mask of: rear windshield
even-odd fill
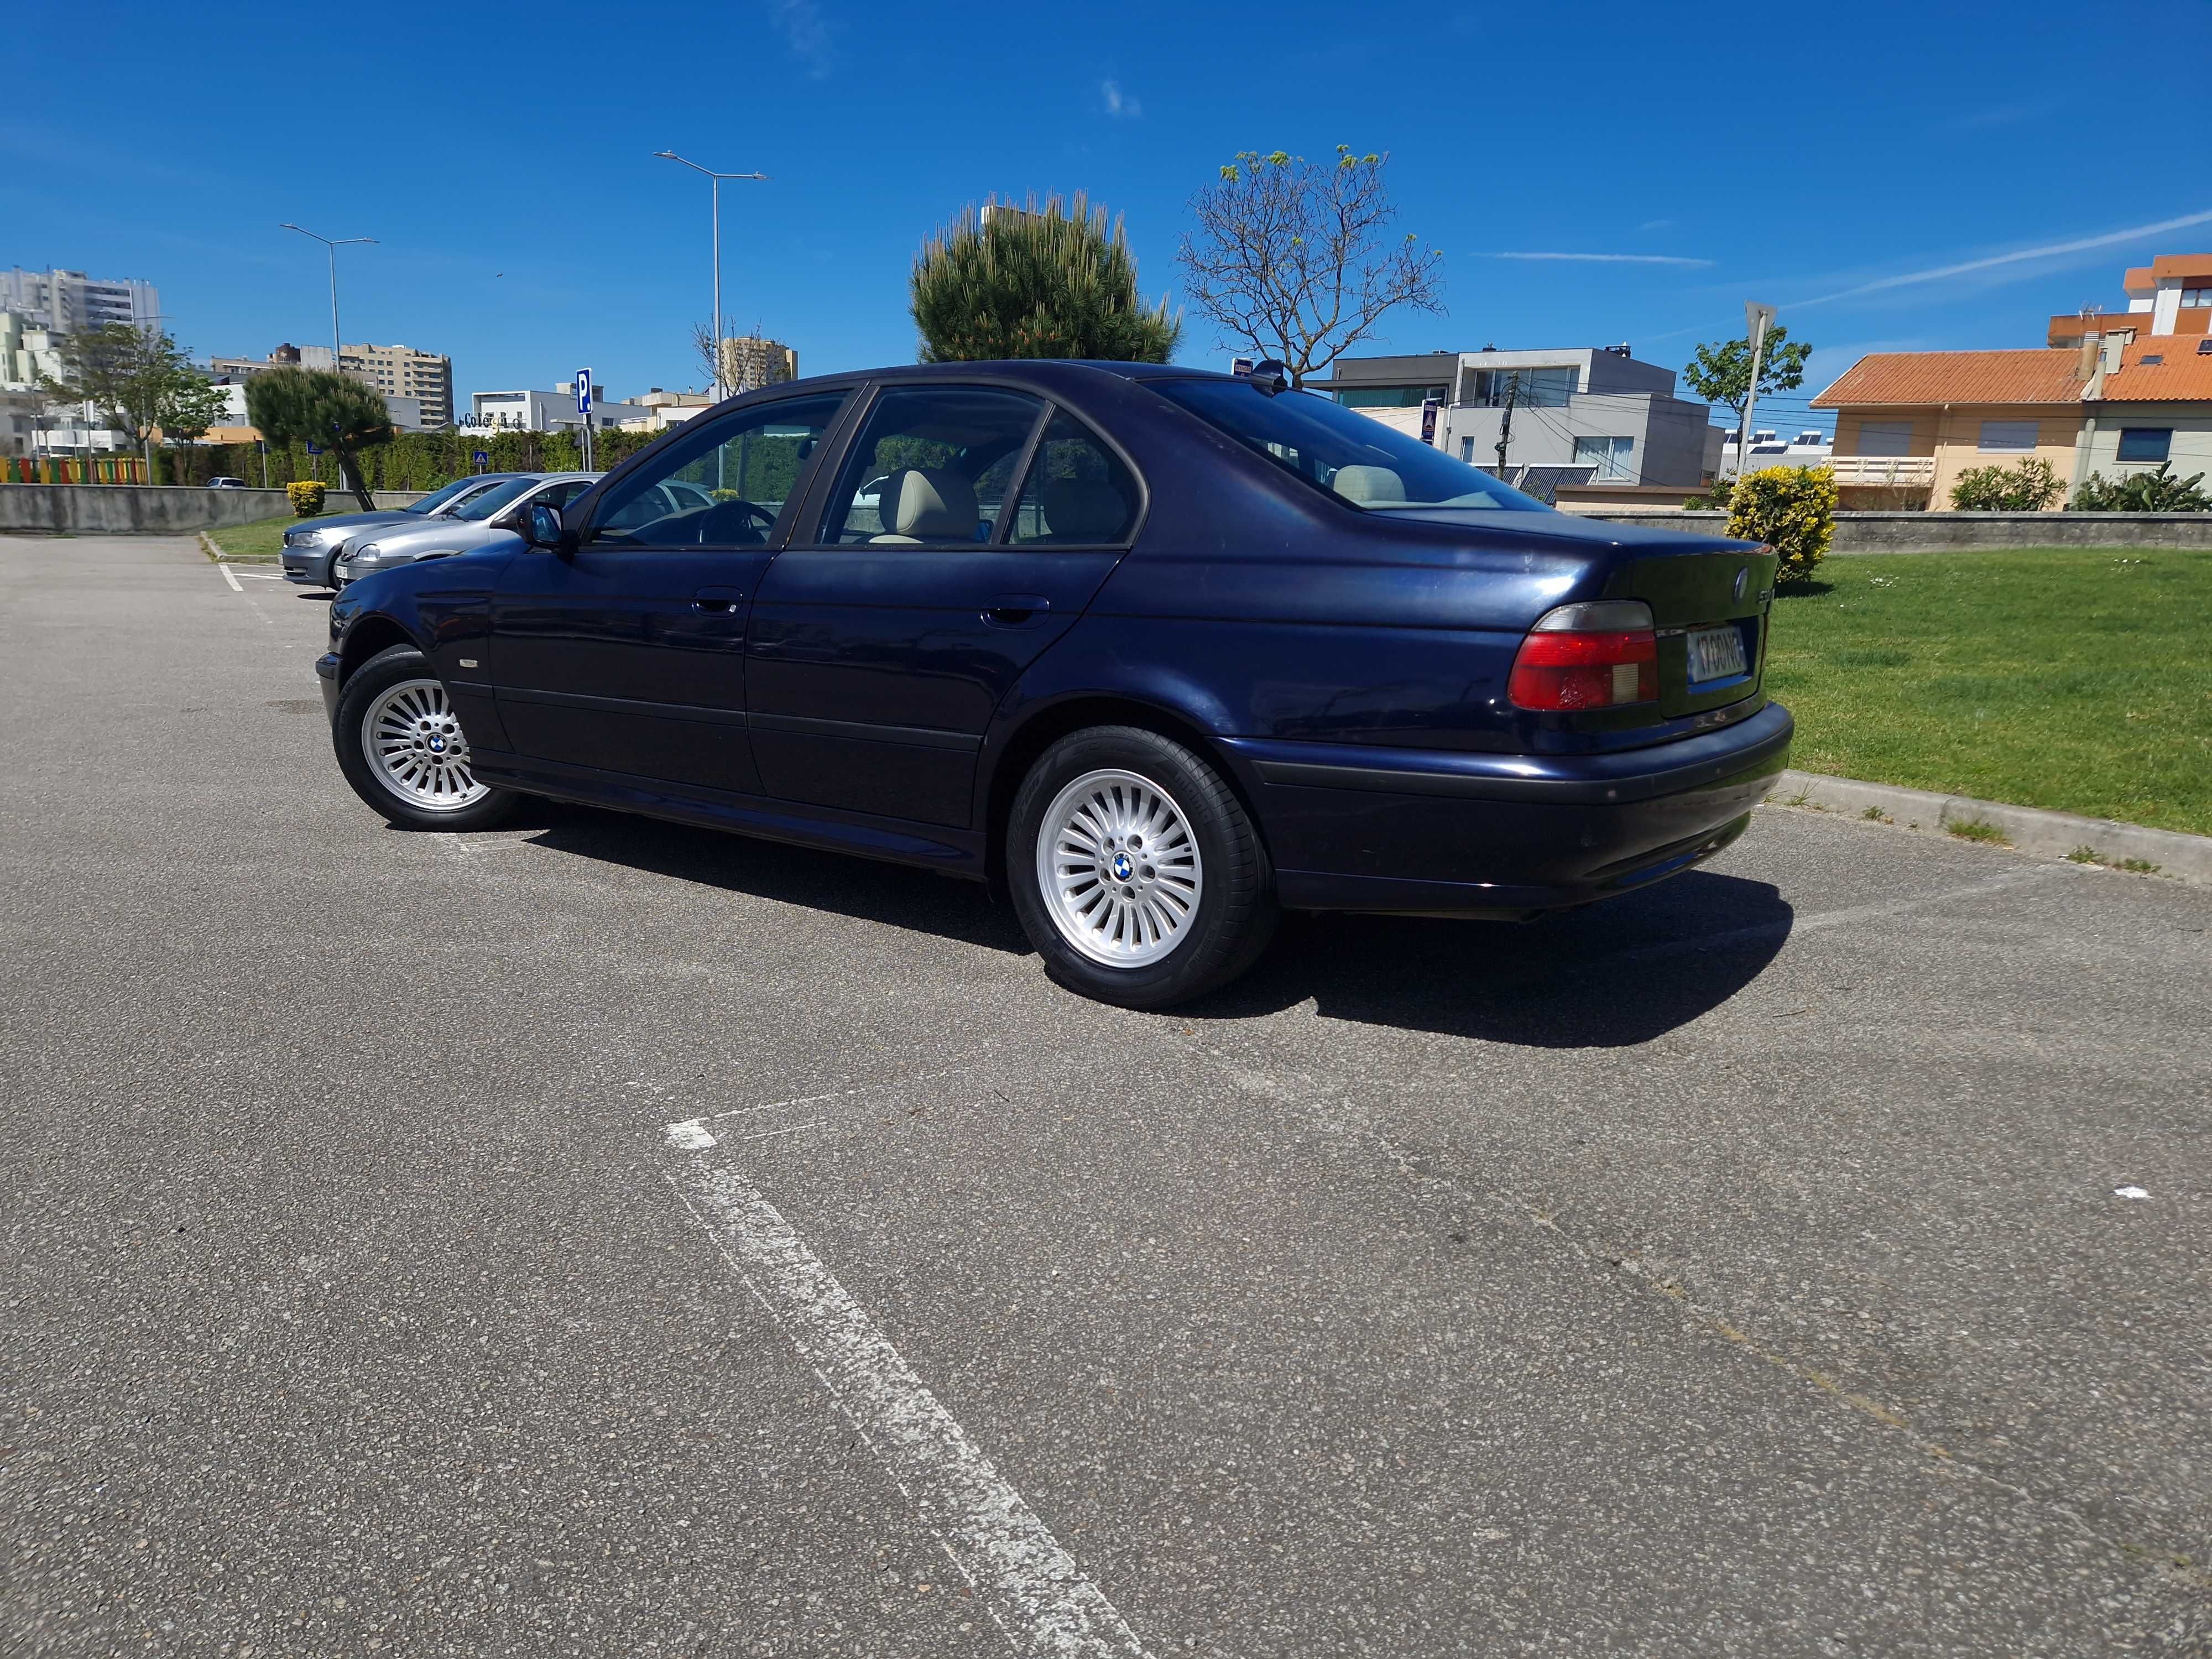
[[[1245,380],[1173,379],[1148,381],[1152,389],[1261,455],[1350,504],[1372,512],[1421,507],[1544,512],[1551,510],[1532,498],[1381,422],[1314,394],[1286,391],[1271,398]]]

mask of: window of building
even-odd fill
[[[1443,401],[1450,391],[1447,385],[1425,386],[1339,386],[1334,396],[1338,403],[1350,408],[1419,407],[1430,398]]]
[[[1460,458],[1462,462],[1472,464],[1474,459],[1475,448],[1475,440],[1470,436],[1464,436],[1461,439],[1460,448]]]
[[[2185,307],[2212,307],[2212,288],[2184,289],[2181,292],[2179,304]]]
[[[1630,480],[1634,477],[1632,461],[1633,438],[1620,436],[1582,436],[1575,439],[1574,459],[1577,463],[1595,463],[1593,481]]]
[[[2171,428],[2124,428],[2119,434],[2117,459],[2124,462],[2162,463],[2169,459],[2172,432]]]
[[[1512,368],[1469,370],[1463,378],[1463,402],[1484,407],[1505,407],[1510,403],[1521,407],[1565,407],[1578,388],[1579,369],[1573,366],[1550,368]]]
[[[1860,424],[1857,453],[1863,456],[1883,458],[1905,457],[1911,453],[1912,423],[1909,421],[1869,422]]]
[[[2021,421],[1984,421],[1980,423],[1978,451],[1986,453],[2021,453],[2032,452],[2037,447],[2038,422],[2032,420]]]

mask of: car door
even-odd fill
[[[744,649],[749,606],[811,465],[812,451],[848,395],[839,388],[703,418],[613,480],[587,504],[568,550],[532,549],[507,562],[494,590],[489,670],[503,726],[516,754],[544,764],[708,789],[756,794],[760,787],[744,727],[746,699]]]
[[[1073,625],[1127,547],[1141,506],[1138,482],[1107,444],[1036,394],[1001,387],[950,382],[880,388],[844,455],[817,522],[803,526],[769,568],[753,605],[747,654],[747,698],[754,757],[766,793],[796,802],[955,827],[968,825],[978,752],[992,716],[1022,672]]]

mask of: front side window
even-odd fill
[[[1550,511],[1545,505],[1405,433],[1314,394],[1286,391],[1271,397],[1245,380],[1193,378],[1147,380],[1149,388],[1286,471],[1353,506],[1377,511],[1431,507],[1536,512]]]
[[[1134,529],[1141,498],[1135,480],[1126,466],[1079,422],[1065,412],[1055,413],[1024,480],[1007,540],[1024,545],[1118,545],[1127,541]]]
[[[2125,462],[2163,463],[2169,459],[2172,432],[2170,428],[2124,428],[2120,432],[2117,459]]]
[[[755,407],[688,426],[664,449],[611,488],[595,509],[588,538],[593,544],[645,548],[758,546],[766,543],[793,505],[797,484],[816,446],[836,417],[848,393],[834,391]]]
[[[2038,422],[2029,421],[1984,421],[1980,423],[1978,452],[1987,453],[2018,453],[2033,452],[2037,447]]]
[[[1030,395],[978,387],[929,386],[889,389],[878,398],[848,458],[828,505],[822,539],[828,544],[970,546],[989,543],[1018,466],[1045,405]]]

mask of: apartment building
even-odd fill
[[[720,342],[721,380],[728,392],[749,391],[798,379],[798,351],[776,341],[756,337],[725,337]]]
[[[1496,471],[1502,442],[1508,477],[1524,466],[1556,470],[1560,480],[1697,488],[1718,467],[1722,434],[1706,404],[1676,398],[1674,370],[1636,360],[1626,346],[1451,352],[1338,361],[1330,380],[1309,385],[1350,408],[1418,434],[1423,405],[1432,400],[1438,405],[1434,444],[1463,460]]]
[[[64,270],[29,270],[17,265],[0,274],[0,312],[15,313],[27,328],[42,329],[57,335],[90,331],[115,322],[143,327],[157,327],[160,315],[159,294],[153,284],[133,279],[112,280],[91,278],[85,272]]]
[[[421,422],[425,428],[443,428],[454,423],[451,357],[420,351],[404,344],[384,346],[364,343],[343,345],[340,358],[340,369],[391,398],[417,399],[421,404]]]

